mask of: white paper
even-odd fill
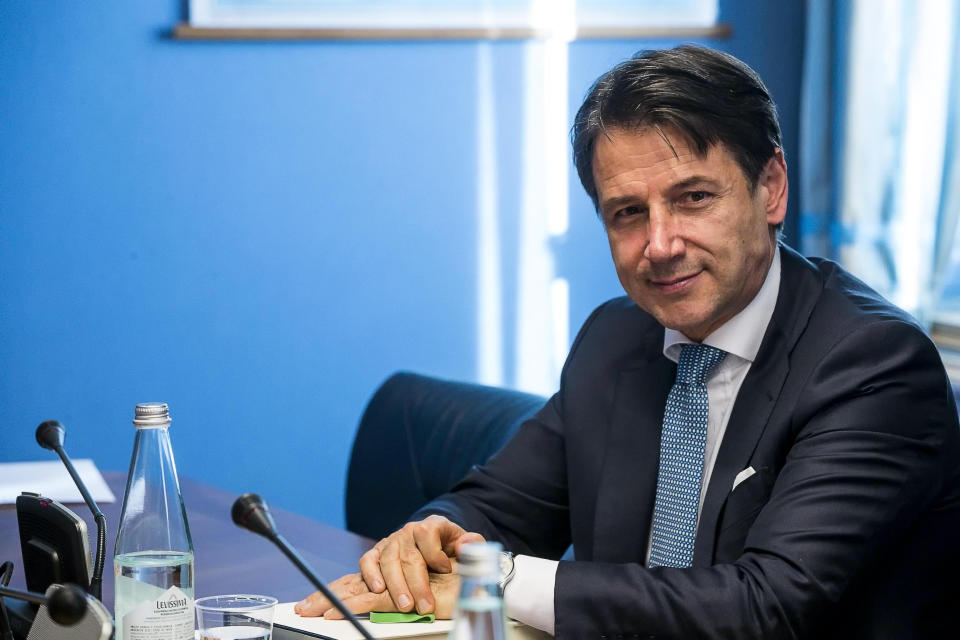
[[[275,611],[273,640],[310,637],[295,633],[300,630],[308,634],[320,635],[341,640],[362,640],[363,636],[347,620],[326,620],[322,618],[314,618],[302,617],[294,612],[294,602],[278,604]],[[379,639],[404,638],[446,638],[452,627],[452,620],[437,620],[431,623],[391,623],[375,624],[365,620],[360,621],[373,636]]]
[[[362,640],[363,636],[347,620],[325,620],[321,618],[308,618],[297,615],[293,610],[295,602],[279,603],[276,608],[272,640],[307,640],[321,636],[343,640]],[[391,623],[373,624],[360,615],[361,622],[372,635],[379,639],[410,638],[446,640],[453,625],[452,620],[436,620],[431,623]],[[550,640],[552,636],[533,628],[508,619],[507,624],[507,640]]]
[[[0,504],[14,504],[17,498],[23,491],[33,492],[65,504],[83,504],[83,498],[62,462],[57,459],[52,461],[0,463]],[[116,498],[91,459],[77,459],[72,462],[95,502],[100,503],[114,502]]]

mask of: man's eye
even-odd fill
[[[684,199],[686,202],[695,204],[703,202],[709,198],[710,194],[705,191],[692,191],[684,194]]]
[[[611,228],[620,226],[633,224],[638,221],[642,221],[649,212],[643,205],[629,205],[618,209],[610,209],[608,213],[604,213],[604,224]]]

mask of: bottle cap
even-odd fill
[[[495,581],[499,576],[500,571],[499,562],[502,544],[494,542],[465,543],[459,550],[458,559],[459,564],[457,570],[460,575],[471,577],[492,577]]]
[[[135,417],[133,421],[134,425],[139,429],[144,429],[161,428],[169,426],[171,422],[167,403],[141,403],[136,405],[135,410]]]

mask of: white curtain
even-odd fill
[[[838,84],[828,100],[805,99],[804,131],[805,145],[803,193],[805,219],[802,223],[804,250],[828,253],[895,303],[929,323],[950,280],[958,204],[957,138],[960,5],[959,0],[852,0],[834,3],[811,0],[808,44],[817,44],[807,52],[805,86],[814,90]],[[830,177],[808,178],[817,175],[816,158],[828,155],[832,169]],[[824,196],[824,180],[829,181],[829,197]],[[825,211],[825,201],[833,210]]]

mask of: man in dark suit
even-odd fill
[[[935,347],[914,321],[834,263],[802,257],[777,241],[787,201],[787,174],[774,105],[756,73],[732,57],[695,46],[642,53],[599,78],[576,116],[573,151],[581,180],[603,219],[617,272],[629,298],[613,299],[592,313],[572,346],[558,391],[498,454],[364,556],[359,573],[333,583],[354,610],[413,609],[449,615],[457,586],[448,557],[465,541],[493,538],[520,555],[504,596],[508,614],[561,637],[756,638],[956,638],[957,571],[960,565],[960,430],[949,384]],[[317,593],[297,606],[303,615],[323,615],[330,605]],[[572,542],[577,560],[556,562]]]

